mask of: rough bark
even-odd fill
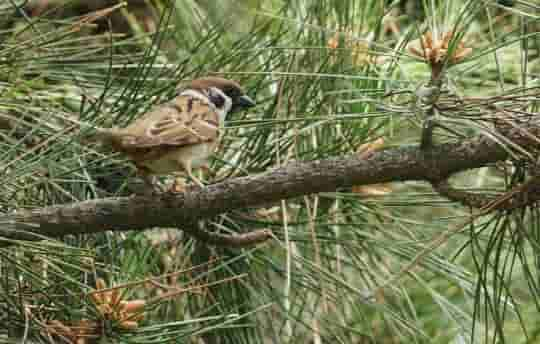
[[[22,210],[0,217],[0,236],[11,239],[31,239],[38,240],[43,237],[60,237],[70,234],[95,233],[107,230],[123,231],[128,230],[141,230],[152,227],[178,227],[197,237],[196,222],[228,211],[249,207],[256,208],[278,201],[315,193],[330,192],[355,185],[414,180],[436,181],[460,171],[481,167],[507,158],[507,152],[495,143],[484,138],[469,140],[454,144],[445,144],[424,152],[416,146],[393,148],[375,152],[368,157],[348,156],[340,158],[290,164],[258,175],[236,178],[181,194],[168,194],[100,199],[30,210]],[[244,240],[257,242],[256,234],[244,235]],[[211,243],[219,244],[220,238],[206,238]],[[260,233],[259,242],[269,235],[265,233]],[[228,243],[234,245],[234,240]]]

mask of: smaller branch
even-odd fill
[[[203,229],[200,223],[188,225],[184,225],[182,229],[185,233],[209,245],[221,246],[235,248],[250,247],[269,240],[272,236],[272,232],[266,229],[253,231],[248,233],[236,234],[224,234],[211,232],[205,229]]]
[[[485,209],[510,211],[528,206],[540,200],[540,176],[534,176],[522,184],[518,185],[502,195],[496,196],[491,196],[469,192],[457,189],[451,186],[447,178],[432,183],[433,188],[441,195],[449,199],[460,203],[468,207]]]
[[[480,194],[466,191],[454,188],[449,181],[450,176],[446,178],[441,180],[433,181],[431,183],[434,190],[442,196],[452,201],[457,202],[465,206],[473,208],[483,208],[497,198],[494,196],[491,197],[484,194]]]

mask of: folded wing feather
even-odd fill
[[[161,146],[168,147],[174,147],[194,145],[214,140],[218,138],[219,134],[219,120],[218,115],[212,106],[199,99],[195,99],[186,95],[185,97],[178,97],[174,100],[170,102],[157,107],[129,126],[124,129],[131,133],[122,139],[122,148],[126,150],[136,150],[139,148],[145,148]]]

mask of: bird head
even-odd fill
[[[241,111],[247,108],[255,106],[255,102],[249,97],[241,86],[235,81],[218,77],[203,77],[192,81],[184,88],[187,89],[194,90],[207,96],[210,101],[215,105],[218,110],[221,110],[225,113]]]

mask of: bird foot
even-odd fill
[[[168,192],[173,193],[184,193],[186,190],[186,186],[185,182],[183,178],[178,177],[176,178],[175,178],[173,183],[171,187],[169,188]]]
[[[202,189],[202,187],[198,185],[194,184],[189,184],[191,185],[182,185],[184,186],[172,185],[167,192],[175,194],[189,192],[197,191]]]
[[[183,184],[182,185],[178,185],[175,183],[169,188],[168,192],[176,194],[181,193],[198,191],[204,188],[204,186],[201,186],[197,184],[191,184],[187,185]]]
[[[171,186],[168,190],[169,193],[175,193],[175,194],[179,193],[183,193],[187,190],[186,189],[185,185],[180,186],[175,183],[175,184]]]

